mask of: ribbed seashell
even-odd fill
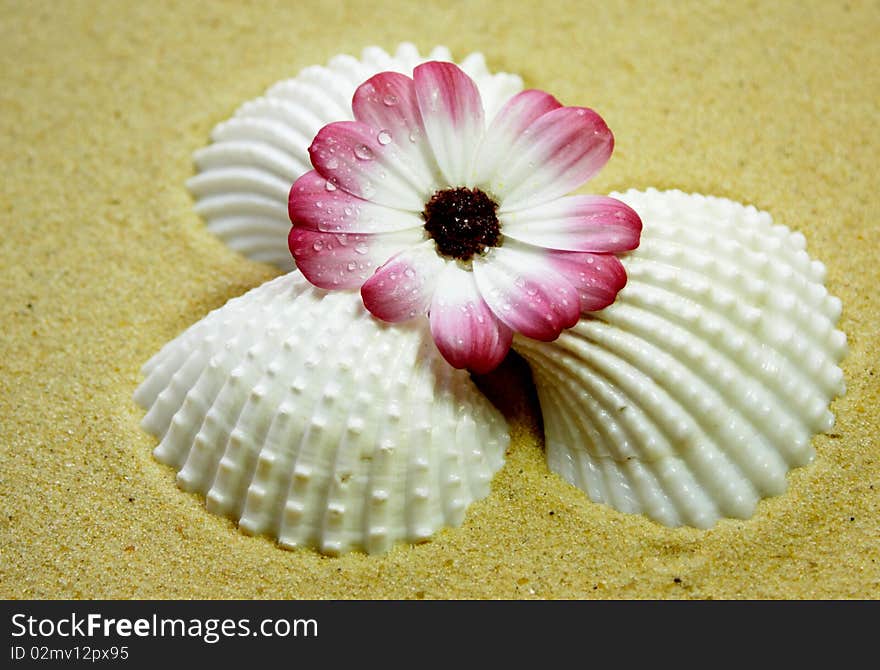
[[[509,438],[505,420],[474,386],[467,373],[448,366],[435,348],[423,320],[392,327],[375,320],[363,309],[358,292],[325,292],[313,287],[296,271],[266,283],[214,311],[165,346],[142,368],[146,378],[135,394],[136,401],[148,410],[141,425],[160,439],[154,457],[176,469],[179,487],[204,495],[209,511],[234,518],[247,533],[272,535],[284,547],[313,546],[330,555],[355,550],[381,553],[397,541],[422,542],[443,526],[460,526],[469,503],[488,494],[492,475],[501,467]]]
[[[804,236],[772,222],[771,215],[726,199],[652,190],[613,194],[639,212],[644,225],[640,247],[623,258],[629,281],[612,306],[586,317],[551,344],[518,337],[513,345],[532,366],[543,416],[549,467],[592,498],[624,512],[645,514],[662,524],[709,527],[722,517],[749,518],[761,498],[784,492],[788,469],[808,463],[813,457],[812,436],[833,426],[830,400],[846,391],[839,363],[846,351],[846,336],[835,328],[842,304],[824,288],[825,267],[806,253]]]
[[[307,150],[319,129],[330,122],[352,119],[351,100],[357,86],[380,71],[397,71],[411,76],[414,66],[429,60],[452,61],[447,47],[438,46],[423,58],[413,44],[402,43],[393,56],[377,47],[366,47],[360,60],[348,55],[335,56],[327,66],[311,66],[302,70],[296,77],[276,83],[261,97],[244,103],[230,119],[217,125],[212,132],[213,143],[195,152],[194,157],[198,172],[186,184],[196,199],[195,209],[206,221],[208,228],[234,249],[254,260],[272,263],[286,272],[294,268],[294,262],[285,242],[291,226],[287,212],[288,195],[293,181],[312,168]],[[488,119],[492,117],[508,98],[523,88],[521,77],[509,73],[489,73],[482,54],[473,52],[458,64],[473,79],[480,91]]]
[[[664,524],[709,527],[721,517],[749,518],[762,497],[783,493],[789,468],[806,464],[813,456],[811,436],[832,426],[829,401],[845,389],[838,363],[846,351],[846,337],[835,329],[841,303],[824,289],[824,266],[806,255],[804,236],[773,224],[770,215],[725,199],[652,190],[615,195],[639,210],[644,226],[641,246],[624,258],[630,282],[612,306],[583,320],[551,344],[516,338],[513,345],[532,365],[542,407],[549,467],[597,501],[627,512],[644,514]],[[393,57],[375,46],[365,50],[361,59],[339,55],[326,67],[313,66],[271,88],[265,96],[247,103],[213,131],[213,144],[195,153],[199,173],[187,183],[210,230],[248,257],[289,270],[287,198],[291,182],[310,168],[307,149],[315,133],[328,122],[351,119],[350,99],[357,85],[379,70],[410,72],[426,59],[451,60],[448,50],[440,46],[423,59],[413,45],[402,44]],[[520,77],[489,73],[481,54],[473,54],[459,63],[480,88],[488,118],[523,85]]]

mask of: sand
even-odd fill
[[[871,598],[880,597],[880,344],[878,158],[880,154],[880,10],[876,2],[421,2],[66,2],[3,2],[0,8],[0,156],[5,171],[0,190],[0,597],[15,598]],[[810,254],[828,264],[828,289],[843,300],[842,327],[851,350],[843,364],[849,392],[831,405],[838,419],[832,433],[815,437],[816,462],[791,472],[787,493],[761,502],[752,520],[725,520],[710,530],[672,529],[592,503],[545,467],[539,431],[525,397],[507,397],[514,442],[488,498],[471,506],[462,528],[444,530],[426,545],[400,545],[384,557],[327,558],[309,550],[284,551],[267,538],[245,536],[230,521],[207,514],[199,497],[177,490],[171,469],[151,459],[155,439],[138,428],[142,412],[131,399],[142,365],[162,344],[227,300],[275,275],[272,268],[247,261],[216,241],[193,212],[184,181],[193,171],[191,155],[238,105],[301,68],[375,43],[391,50],[408,39],[424,50],[442,42],[458,57],[481,49],[493,69],[522,73],[528,85],[550,90],[566,103],[597,108],[615,132],[618,146],[609,165],[589,187],[592,192],[651,186],[703,192],[754,204],[806,236]]]

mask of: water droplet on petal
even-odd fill
[[[366,243],[362,242],[358,242],[355,247],[355,252],[361,255],[365,255],[368,251],[368,247]]]
[[[320,209],[321,208],[323,207],[323,203],[321,201],[317,201],[315,204],[316,207]]]
[[[324,246],[323,242],[321,240],[317,240],[313,243],[312,247],[314,251],[318,252],[322,250]]]
[[[382,145],[387,145],[392,142],[392,137],[389,131],[383,130],[378,133],[377,137],[377,141]]]
[[[387,106],[393,106],[399,102],[399,98],[392,94],[386,94],[383,99],[383,103]]]
[[[409,138],[410,142],[416,142],[421,132],[417,129],[413,129],[409,134]]]
[[[360,144],[355,147],[354,153],[357,158],[361,160],[371,160],[373,157],[373,151],[365,144]]]
[[[325,164],[326,169],[332,170],[337,169],[339,164],[337,159],[334,157],[332,157],[326,161]]]
[[[415,272],[412,268],[408,267],[404,270],[404,275],[409,278],[413,278],[415,276]]]
[[[328,180],[325,184],[325,189],[330,192],[337,190],[337,188],[332,182]]]
[[[357,268],[357,263],[353,261],[352,261],[347,264],[347,268],[349,272],[354,272]]]

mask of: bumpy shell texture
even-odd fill
[[[772,222],[770,215],[725,199],[654,190],[613,194],[637,210],[644,223],[641,245],[623,259],[630,280],[613,305],[582,320],[552,344],[517,337],[513,346],[532,366],[544,419],[547,459],[551,469],[598,501],[625,512],[642,513],[663,524],[709,527],[722,517],[749,518],[761,498],[783,492],[788,470],[813,459],[812,436],[834,425],[828,402],[845,391],[843,373],[837,364],[846,352],[846,336],[835,328],[842,304],[824,288],[825,266],[806,255],[804,236]]]
[[[725,199],[650,189],[615,195],[638,211],[644,223],[641,246],[623,258],[630,281],[613,306],[587,317],[551,344],[517,337],[513,346],[531,365],[542,409],[549,467],[596,501],[670,525],[710,526],[723,517],[751,517],[760,498],[785,491],[787,471],[812,459],[811,436],[833,426],[829,401],[846,390],[838,363],[846,351],[846,336],[834,328],[842,305],[824,289],[824,266],[807,255],[803,236],[773,223],[770,215]],[[235,518],[247,532],[271,534],[285,547],[313,546],[333,555],[356,549],[379,554],[397,541],[420,541],[447,525],[460,525],[468,503],[488,494],[490,478],[501,465],[508,439],[505,421],[462,373],[445,364],[422,321],[388,327],[369,317],[356,292],[324,293],[293,272],[226,304],[167,345],[148,364],[136,398],[148,411],[143,425],[161,439],[155,457],[177,469],[180,487],[206,495],[209,510]],[[213,143],[195,153],[198,174],[187,183],[210,230],[248,257],[289,270],[287,197],[291,184],[310,167],[307,149],[317,131],[327,123],[351,118],[350,97],[361,82],[381,70],[409,73],[421,61],[452,59],[442,46],[423,58],[411,44],[403,44],[393,56],[373,46],[359,59],[344,55],[277,84],[213,130]],[[488,118],[523,85],[517,75],[489,73],[481,54],[471,54],[460,64],[479,86]]]
[[[234,249],[254,260],[271,263],[285,271],[293,270],[295,264],[287,246],[287,236],[291,226],[287,210],[288,195],[293,181],[312,168],[307,150],[318,130],[329,122],[353,119],[351,103],[355,89],[369,77],[382,71],[397,71],[411,76],[414,66],[429,60],[452,60],[449,50],[441,45],[423,57],[412,44],[403,43],[392,56],[376,46],[365,49],[360,60],[348,55],[337,56],[326,66],[308,66],[294,78],[273,85],[264,96],[243,104],[232,118],[219,124],[212,132],[213,144],[196,151],[194,158],[199,172],[186,183],[196,200],[195,209],[206,221],[208,229]],[[492,118],[503,103],[523,87],[521,78],[507,73],[489,73],[482,54],[473,53],[460,62],[460,67],[473,78],[479,88],[488,118]]]
[[[466,372],[449,367],[436,350],[425,325],[416,320],[404,327],[391,327],[377,321],[364,310],[356,292],[327,293],[311,286],[299,273],[291,273],[260,286],[208,315],[167,345],[143,367],[146,377],[134,399],[148,410],[142,426],[160,439],[154,457],[176,469],[180,488],[205,495],[209,511],[234,518],[246,532],[274,536],[283,547],[311,546],[331,555],[359,549],[373,554],[385,551],[396,541],[422,542],[443,526],[460,526],[469,503],[488,494],[492,476],[501,467],[508,442],[506,421],[475,387]]]
[[[153,455],[178,471],[177,482],[183,489],[204,494],[209,511],[234,518],[247,533],[270,535],[285,547],[310,546],[332,555],[357,550],[380,554],[398,541],[422,542],[444,526],[460,526],[469,503],[488,494],[491,477],[501,467],[509,438],[505,420],[477,390],[466,372],[451,369],[437,351],[426,325],[415,322],[399,328],[379,323],[364,310],[358,292],[328,294],[313,287],[296,271],[229,302],[171,342],[143,367],[146,378],[134,397],[148,411],[142,425],[161,439]],[[325,67],[313,66],[274,86],[262,97],[245,103],[231,118],[213,129],[213,143],[194,154],[198,172],[187,184],[209,229],[247,257],[291,270],[295,267],[286,243],[290,225],[286,204],[292,183],[311,167],[307,150],[316,132],[328,122],[352,118],[351,99],[357,86],[374,74],[388,69],[407,73],[424,60],[452,60],[448,49],[439,46],[426,57],[405,42],[393,56],[374,46],[366,49],[361,60],[339,55]],[[459,65],[476,80],[491,113],[523,86],[519,76],[488,73],[482,54],[471,54]]]

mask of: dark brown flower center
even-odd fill
[[[444,256],[468,261],[476,254],[483,252],[485,248],[497,246],[501,238],[499,222],[496,213],[498,205],[489,196],[479,189],[459,187],[436,192],[426,206],[423,212],[426,230],[435,241],[438,251]]]

